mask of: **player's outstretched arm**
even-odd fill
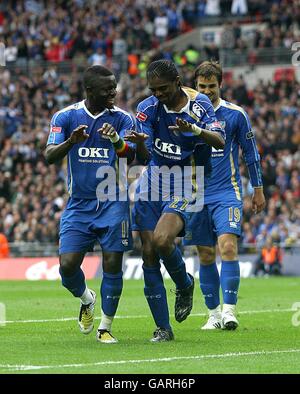
[[[107,136],[110,140],[113,145],[114,148],[118,157],[126,157],[128,161],[129,165],[134,159],[135,155],[135,150],[128,145],[119,135],[111,124],[105,122],[99,130],[98,128],[98,132],[104,136]]]
[[[173,126],[169,126],[169,129],[174,131],[185,132],[190,132],[197,136],[201,137],[202,140],[207,144],[217,149],[223,149],[225,145],[225,142],[223,138],[220,134],[220,133],[212,131],[208,131],[199,127],[195,124],[192,124],[187,121],[180,118],[176,118],[176,124]]]
[[[74,144],[85,141],[89,136],[86,132],[88,125],[81,125],[75,128],[68,139],[62,143],[57,145],[51,144],[47,146],[44,153],[46,160],[50,165],[64,158],[66,154],[70,151]]]
[[[129,141],[136,144],[136,153],[138,161],[144,164],[146,164],[150,159],[150,154],[145,144],[145,142],[149,137],[147,134],[143,133],[139,133],[133,130],[129,130],[125,137],[124,138],[125,141]]]

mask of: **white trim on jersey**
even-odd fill
[[[258,151],[256,144],[257,143],[255,143],[253,138],[251,138],[251,141],[253,146],[253,150],[255,154],[255,157],[256,161],[260,161],[260,159]]]
[[[238,111],[243,114],[243,115],[245,118],[247,123],[248,131],[251,131],[252,129],[250,124],[249,119],[246,113],[243,108],[235,104],[228,102],[224,101],[226,100],[221,99],[220,105],[221,105],[229,109]],[[259,155],[256,144],[253,138],[251,138],[251,141],[255,158],[256,162],[260,160]]]
[[[116,111],[114,112],[119,112],[123,113],[131,118],[131,114],[127,111],[124,110],[117,106],[114,106],[114,108],[110,110],[113,112]]]
[[[249,132],[250,130],[251,132],[251,126],[248,118],[246,114],[244,109],[241,107],[235,104],[228,102],[227,102],[224,100],[222,100],[222,105],[229,109],[236,110],[243,114],[246,120]]]
[[[84,102],[84,99],[81,103],[83,104],[83,107],[82,107],[87,114],[94,119],[96,119],[103,115],[104,113],[108,111],[108,109],[106,108],[100,113],[96,115],[93,115],[87,108]]]
[[[226,105],[225,100],[224,100],[220,98],[219,104],[215,107],[214,108],[215,113],[217,110],[221,108],[221,106],[225,106],[226,108]]]
[[[138,108],[137,112],[140,112],[145,113],[145,111],[149,108],[153,106],[154,107],[158,105],[159,101],[156,102],[156,103],[149,105],[145,108],[143,110],[139,110]]]
[[[127,111],[124,110],[117,106],[114,106],[114,109],[110,110],[113,112],[120,112],[124,114],[129,117],[132,123],[132,127],[136,126],[135,125],[133,116]]]
[[[78,110],[78,109],[82,108],[81,103],[83,102],[79,102],[75,103],[64,108],[60,110],[55,114],[53,119],[51,123],[55,124],[56,118],[62,113],[72,109]]]
[[[189,114],[190,110],[189,109],[191,100],[190,99],[189,95],[183,90],[183,91],[187,97],[188,99],[188,100],[187,104],[183,107],[182,107],[180,111],[169,110],[165,104],[163,104],[164,110],[165,108],[166,113],[182,113],[184,112]]]
[[[69,166],[70,177],[70,181],[68,191],[70,196],[72,196],[73,179],[72,171],[71,160],[71,159],[69,154],[66,156],[68,156]]]

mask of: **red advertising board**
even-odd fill
[[[0,280],[18,280],[16,279],[25,280],[55,280],[60,279],[59,271],[59,264],[58,257],[43,257],[29,258],[26,257],[22,258],[8,258],[0,259]],[[97,256],[87,256],[84,260],[82,267],[84,271],[86,279],[91,279],[95,277],[100,263],[100,258]]]

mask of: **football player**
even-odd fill
[[[225,147],[220,149],[212,149],[212,172],[205,190],[204,200],[205,204],[203,211],[192,214],[188,227],[184,243],[186,245],[196,245],[200,261],[200,285],[209,313],[208,322],[201,329],[215,329],[222,328],[230,330],[236,329],[239,323],[236,317],[236,308],[240,278],[237,241],[241,233],[241,225],[243,209],[242,186],[239,171],[239,148],[241,147],[248,170],[252,186],[254,190],[252,200],[252,209],[255,214],[261,212],[265,206],[265,199],[263,191],[260,160],[253,131],[247,113],[240,107],[225,100],[220,97],[220,90],[222,82],[222,68],[217,62],[205,61],[195,69],[195,84],[198,91],[208,96],[212,103],[218,120],[224,128],[226,133],[226,140]],[[222,262],[220,276],[216,264],[216,247],[218,243]],[[223,297],[223,308],[221,311],[219,291],[221,286]]]
[[[184,321],[191,312],[193,301],[194,278],[186,270],[180,249],[174,242],[176,237],[183,236],[189,213],[189,209],[197,189],[196,168],[205,166],[209,173],[211,147],[224,148],[223,131],[216,120],[212,105],[207,97],[192,89],[183,87],[177,70],[173,62],[166,60],[159,60],[151,63],[147,70],[147,82],[152,95],[139,103],[136,116],[138,133],[133,133],[125,138],[136,143],[137,158],[148,166],[141,177],[137,191],[139,197],[135,203],[133,211],[133,229],[139,231],[142,243],[144,281],[145,283],[144,292],[157,327],[151,341],[156,342],[170,341],[174,337],[170,323],[166,293],[160,268],[161,259],[170,276],[176,285],[175,318],[178,322]],[[173,171],[173,176],[165,177],[166,173]],[[183,185],[191,185],[190,192]]]
[[[103,278],[101,284],[101,300],[102,318],[97,333],[97,341],[104,343],[116,343],[117,339],[111,333],[112,322],[116,312],[123,287],[122,270],[122,262],[123,252],[131,249],[131,237],[129,207],[128,199],[118,199],[120,188],[118,182],[119,158],[127,158],[129,162],[133,160],[135,153],[134,146],[122,139],[127,129],[135,129],[135,119],[128,113],[114,105],[117,85],[115,75],[106,68],[98,65],[87,68],[83,76],[83,83],[86,94],[86,99],[58,111],[51,120],[50,132],[45,153],[48,163],[55,163],[67,156],[69,200],[61,218],[59,251],[60,273],[63,285],[76,297],[80,298],[81,302],[78,324],[82,334],[88,334],[93,330],[96,295],[94,291],[87,288],[84,274],[81,267],[86,252],[91,250],[96,240],[100,243],[102,250]],[[100,182],[105,179],[104,186],[109,182],[107,196]],[[106,176],[113,172],[116,176],[107,181]]]

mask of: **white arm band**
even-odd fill
[[[116,135],[113,137],[109,137],[110,141],[113,143],[117,143],[118,142],[120,138],[117,132]]]
[[[195,124],[192,124],[192,133],[197,136],[200,136],[203,130],[204,129],[202,129]]]

